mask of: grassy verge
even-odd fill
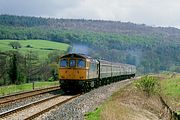
[[[100,114],[102,110],[102,107],[98,107],[95,111],[91,112],[90,112],[85,115],[86,117],[85,116],[86,119],[87,120],[100,120]]]
[[[180,74],[172,75],[173,74],[166,75],[168,74],[162,75],[156,75],[146,76],[134,82],[133,84],[129,85],[123,89],[121,89],[117,92],[114,93],[103,105],[99,107],[94,111],[87,113],[85,118],[88,120],[106,120],[117,119],[115,120],[127,119],[132,120],[137,119],[141,120],[148,119],[158,119],[169,118],[170,116],[166,112],[162,106],[163,106],[160,100],[158,95],[159,93],[164,94],[167,99],[172,103],[176,109],[180,109]],[[180,111],[177,111],[178,114],[180,114]]]
[[[2,96],[15,93],[20,92],[26,91],[33,90],[33,83],[28,83],[19,85],[14,85],[4,86],[0,87],[0,96]],[[48,87],[53,86],[59,85],[59,81],[56,81],[52,82],[35,82],[34,87],[35,89]]]
[[[130,109],[129,109],[122,105],[120,105],[119,100],[119,96],[122,95],[122,90],[124,89],[120,89],[119,91],[114,93],[107,101],[100,106],[96,108],[97,109],[93,111],[86,114],[85,117],[86,120],[111,120],[126,119],[127,113],[132,112],[134,111]]]
[[[160,81],[162,94],[166,97],[167,100],[171,107],[172,107],[176,110],[177,110],[178,113],[180,113],[180,74],[171,74],[167,75],[159,75],[164,78],[165,79],[163,79]]]

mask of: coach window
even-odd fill
[[[85,66],[85,61],[82,59],[78,59],[77,62],[77,66],[80,68],[84,68]]]
[[[64,59],[60,61],[60,67],[68,67],[68,60]]]
[[[76,60],[72,59],[68,62],[70,62],[69,65],[71,67],[75,67],[76,65]]]

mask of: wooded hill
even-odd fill
[[[43,39],[61,42],[67,43],[76,46],[77,44],[81,46],[85,46],[88,50],[88,54],[94,57],[108,60],[116,62],[120,62],[132,64],[138,66],[138,72],[145,73],[163,71],[169,70],[172,71],[180,72],[180,30],[176,28],[168,27],[169,28],[161,27],[155,27],[147,26],[143,24],[135,24],[128,22],[127,23],[121,22],[111,21],[95,20],[73,19],[56,19],[52,18],[30,17],[20,16],[4,15],[0,15],[0,39]],[[78,49],[77,47],[72,49]],[[83,52],[83,50],[80,51]]]

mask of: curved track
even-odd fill
[[[56,106],[60,105],[67,102],[72,99],[77,97],[80,96],[79,94],[77,95],[58,95],[41,100],[25,105],[11,110],[5,112],[0,114],[0,118],[4,119],[8,119],[8,120],[12,119],[14,120],[18,119],[16,120],[23,119],[31,119],[35,118],[44,113],[52,109]]]
[[[55,86],[53,87],[45,88],[31,91],[20,93],[15,94],[2,97],[0,97],[0,105],[2,105],[14,102],[15,101],[23,99],[34,96],[45,93],[52,91],[54,91],[60,89],[60,87],[59,86]]]

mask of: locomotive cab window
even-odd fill
[[[86,67],[85,66],[85,60],[81,59],[78,59],[77,62],[77,67],[82,68]]]
[[[68,60],[64,59],[60,61],[60,67],[68,67]]]
[[[76,67],[76,60],[72,59],[68,62],[70,62],[69,65],[71,67]]]

